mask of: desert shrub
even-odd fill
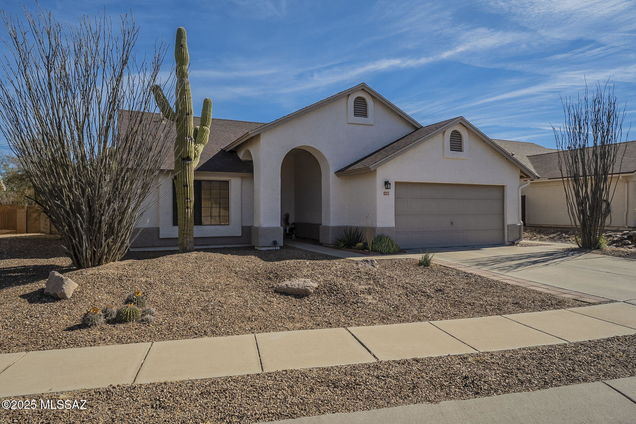
[[[122,323],[132,322],[140,320],[141,316],[141,310],[136,305],[132,304],[128,304],[117,310],[116,321]]]
[[[385,254],[396,253],[400,251],[400,247],[393,239],[388,236],[382,234],[375,236],[370,245],[370,250],[376,252]]]
[[[359,243],[364,243],[364,235],[362,230],[358,227],[346,227],[343,232],[342,236],[336,241],[336,246],[342,248],[351,248],[355,247]]]
[[[604,234],[602,234],[599,236],[598,243],[598,249],[606,249],[608,246],[608,241]]]
[[[432,261],[434,255],[429,253],[424,253],[419,260],[419,266],[425,267],[429,267],[431,265]]]
[[[131,294],[125,299],[124,303],[127,304],[132,304],[140,308],[141,308],[145,307],[146,303],[146,301],[144,293],[140,290],[136,290],[135,292]]]
[[[87,311],[84,315],[82,319],[82,324],[88,327],[92,327],[100,325],[104,323],[104,316],[99,308],[92,308]]]
[[[102,313],[106,321],[111,321],[115,320],[117,313],[117,311],[114,306],[110,305],[108,305],[102,309]]]

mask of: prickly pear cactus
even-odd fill
[[[186,30],[181,27],[177,29],[175,49],[176,71],[176,104],[173,110],[160,87],[155,85],[152,89],[156,102],[164,117],[174,122],[176,126],[176,134],[174,155],[175,161],[174,170],[178,223],[179,245],[181,251],[193,250],[194,245],[194,171],[200,159],[200,154],[207,143],[210,131],[212,108],[212,101],[208,98],[204,99],[200,122],[200,126],[195,127],[193,121],[193,111],[191,91],[188,77],[189,57]]]

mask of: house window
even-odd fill
[[[354,117],[367,118],[368,118],[368,107],[366,99],[360,96],[356,97],[355,98],[353,104],[353,111]]]
[[[463,152],[463,141],[462,134],[457,130],[453,130],[450,135],[450,151],[455,152]]]
[[[194,185],[194,195],[195,199],[194,206],[194,225],[229,225],[229,181],[203,180],[195,180]],[[176,192],[173,184],[173,226],[178,225],[176,197]]]

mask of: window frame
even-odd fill
[[[226,227],[231,225],[231,184],[230,180],[224,179],[195,179],[194,184],[194,225],[198,227]],[[225,183],[227,187],[227,223],[203,224],[203,208],[202,204],[203,192],[203,183]],[[175,180],[173,177],[172,188],[172,226],[178,226],[178,222],[176,196]]]

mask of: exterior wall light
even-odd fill
[[[386,190],[390,190],[391,188],[391,182],[389,180],[385,180],[384,183],[384,187]]]

